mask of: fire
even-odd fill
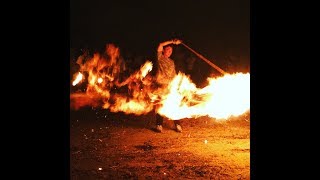
[[[123,61],[120,57],[120,51],[118,47],[110,44],[106,46],[106,50],[104,54],[95,53],[91,58],[84,63],[80,65],[80,72],[88,72],[86,93],[75,93],[71,94],[71,108],[79,109],[84,106],[97,106],[108,109],[112,112],[121,112],[138,115],[145,114],[154,110],[160,114],[172,120],[176,120],[186,118],[194,118],[202,116],[207,116],[218,119],[226,119],[232,116],[238,116],[250,110],[250,73],[244,73],[226,74],[221,77],[211,77],[207,78],[208,84],[205,88],[199,88],[192,82],[188,76],[180,72],[178,74],[167,87],[161,89],[156,86],[155,78],[149,74],[153,68],[153,63],[147,60],[140,68],[125,79],[121,81],[121,74],[123,71]],[[77,85],[84,78],[83,74],[79,72],[75,77],[73,81],[73,86]]]
[[[77,85],[83,78],[83,75],[79,72],[75,79],[72,83],[73,86]]]
[[[88,72],[88,76],[87,78],[88,84],[85,93],[75,93],[71,94],[71,108],[78,109],[84,106],[99,106],[106,109],[110,109],[111,112],[124,112],[130,114],[137,114],[135,115],[145,114],[153,110],[152,102],[149,99],[152,84],[152,80],[148,74],[153,68],[152,62],[146,61],[137,71],[121,82],[119,77],[123,69],[121,68],[123,64],[122,60],[120,57],[120,52],[119,48],[112,44],[107,44],[104,54],[95,53],[92,58],[91,58],[85,62],[79,61],[80,70]],[[125,93],[116,92],[117,89],[123,89],[127,89]],[[76,85],[79,81],[80,77],[78,75],[73,82],[78,82],[72,84]],[[80,78],[83,79],[82,73]]]
[[[143,79],[150,71],[151,71],[153,66],[152,62],[148,61],[141,67],[141,75]]]
[[[238,116],[250,110],[250,74],[246,73],[226,74],[225,76],[216,78],[208,78],[209,85],[201,89],[196,88],[196,87],[186,75],[179,73],[171,83],[169,87],[170,93],[166,95],[161,103],[162,107],[159,108],[158,112],[172,120],[176,120],[184,118],[193,118],[201,116],[207,116],[219,119],[226,119],[232,116]]]

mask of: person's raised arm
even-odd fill
[[[169,44],[176,44],[177,45],[181,43],[182,41],[178,39],[174,39],[172,40],[166,41],[159,44],[157,51],[160,52],[164,51],[163,50],[163,47]]]

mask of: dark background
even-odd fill
[[[70,0],[70,47],[72,51],[76,51],[82,48],[87,48],[93,51],[102,51],[107,43],[113,43],[119,47],[124,58],[129,54],[132,56],[139,57],[146,59],[154,59],[157,46],[161,42],[175,38],[179,38],[187,45],[203,56],[208,59],[221,68],[228,72],[243,71],[249,72],[250,56],[250,0],[227,0],[219,1],[205,0],[199,1],[195,0],[155,1],[101,1]],[[188,62],[185,59],[190,56],[191,52],[181,45],[178,45],[172,56],[181,71],[185,70]],[[204,79],[211,73],[217,73],[214,69],[204,62],[198,59],[194,65],[194,70],[198,75],[198,79]],[[184,54],[182,57],[177,55],[178,52]]]

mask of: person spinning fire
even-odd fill
[[[157,50],[157,58],[158,70],[155,77],[156,81],[161,89],[166,88],[176,75],[175,64],[173,60],[169,57],[172,55],[173,49],[172,44],[178,45],[182,43],[182,41],[178,39],[173,39],[175,40],[171,40],[160,43]],[[163,128],[162,128],[164,117],[163,117],[155,111],[156,127],[156,131],[158,132],[162,132]],[[182,132],[182,128],[180,124],[180,120],[174,120],[175,128],[176,132]]]

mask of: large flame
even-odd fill
[[[238,116],[250,110],[250,73],[244,73],[226,74],[221,77],[211,77],[207,78],[208,84],[205,88],[197,88],[187,75],[180,72],[171,82],[168,86],[159,88],[154,78],[148,73],[153,69],[153,64],[148,60],[136,71],[124,80],[120,82],[121,75],[124,71],[123,61],[120,57],[120,52],[119,48],[112,44],[107,44],[104,54],[100,54],[96,53],[85,62],[79,61],[80,69],[81,72],[88,72],[88,77],[85,79],[83,74],[79,72],[74,75],[73,86],[86,79],[88,84],[85,93],[71,93],[71,108],[78,109],[84,106],[97,106],[108,109],[112,112],[121,112],[138,115],[145,114],[153,110],[166,117],[172,120],[176,120],[186,118],[193,118],[203,116],[207,116],[219,119],[226,119],[232,116]]]
[[[208,116],[220,119],[226,119],[232,116],[237,116],[247,112],[250,108],[250,74],[237,73],[235,74],[226,74],[225,76],[216,78],[208,78],[209,85],[201,89],[196,88],[196,87],[186,75],[179,73],[171,83],[169,87],[170,91],[164,98],[163,96],[162,107],[157,111],[161,114],[173,120],[203,116]]]

